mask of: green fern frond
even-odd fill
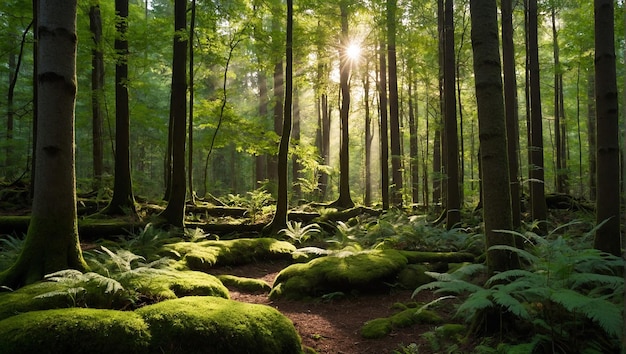
[[[494,245],[489,248],[488,251],[495,250],[502,250],[509,251],[513,253],[515,253],[521,258],[522,258],[531,264],[539,262],[540,260],[538,257],[525,250],[516,247],[505,245]]]
[[[566,309],[571,312],[581,313],[586,317],[595,322],[609,335],[615,337],[619,337],[621,333],[623,324],[621,315],[622,311],[619,307],[605,300],[597,298],[591,298],[570,289],[559,289],[550,295],[550,300],[561,305]]]
[[[466,319],[471,319],[476,312],[494,306],[493,300],[492,302],[491,297],[493,291],[486,289],[482,289],[475,292],[470,295],[465,302],[461,304],[457,310],[457,314],[466,314]]]
[[[474,263],[470,263],[459,268],[453,272],[451,273],[455,278],[460,279],[464,277],[466,277],[474,275],[481,272],[485,272],[487,269],[486,265],[482,264]]]
[[[537,275],[534,273],[526,270],[520,269],[513,269],[499,273],[498,273],[489,278],[485,284],[488,287],[494,284],[505,282],[509,282],[515,280],[519,278],[533,278]]]
[[[484,289],[479,286],[466,281],[455,279],[447,281],[436,281],[425,284],[415,289],[412,295],[412,297],[416,296],[420,292],[424,290],[435,290],[434,293],[446,293],[459,294],[465,292],[476,292]]]
[[[530,319],[530,315],[527,310],[525,306],[512,296],[506,292],[504,287],[496,286],[491,289],[495,290],[492,294],[493,302],[504,307],[507,310],[513,314],[518,317],[526,320]]]
[[[77,270],[73,269],[67,269],[45,275],[44,278],[46,280],[61,283],[74,283],[82,281],[86,281],[88,278],[81,272]]]
[[[570,276],[568,280],[571,284],[571,289],[576,289],[582,286],[587,285],[593,285],[591,286],[596,287],[600,284],[604,285],[605,287],[613,290],[617,290],[624,287],[624,279],[621,277],[609,275],[590,273],[575,273]]]

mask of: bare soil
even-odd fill
[[[434,329],[435,325],[416,325],[406,328],[393,330],[390,334],[380,339],[366,339],[360,336],[360,330],[364,323],[372,319],[391,316],[398,311],[392,308],[394,303],[428,302],[437,297],[429,292],[419,293],[417,298],[411,298],[412,290],[392,289],[376,294],[352,294],[344,297],[325,300],[304,301],[270,300],[267,293],[244,293],[230,288],[231,299],[244,302],[268,305],[275,308],[290,319],[301,336],[304,345],[313,349],[318,353],[348,354],[357,353],[361,354],[372,353],[380,354],[397,352],[402,353],[402,347],[413,343],[419,344],[419,353],[431,353],[427,340],[422,338],[421,334]],[[271,285],[279,271],[290,264],[286,262],[261,262],[235,267],[216,268],[212,274],[227,274],[264,280]],[[445,318],[451,317],[451,313],[440,313]]]

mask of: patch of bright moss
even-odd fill
[[[363,337],[368,339],[381,338],[390,333],[392,329],[409,327],[416,324],[436,324],[441,323],[442,320],[434,311],[424,310],[419,311],[413,308],[408,308],[389,317],[373,319],[365,323],[360,332]]]
[[[271,286],[266,282],[259,279],[240,277],[232,275],[218,275],[217,277],[224,285],[228,286],[247,292],[251,293],[260,292],[268,292],[271,290]]]
[[[229,294],[228,289],[224,286],[220,280],[214,276],[202,272],[194,271],[165,271],[154,274],[149,273],[144,275],[140,273],[136,275],[132,282],[138,291],[147,296],[159,299],[173,299],[185,296],[215,296],[229,299]]]
[[[111,310],[76,308],[70,309],[59,309],[28,312],[0,321],[0,353],[7,353],[149,353],[150,334],[147,325],[139,315],[132,312],[126,312]]]
[[[302,353],[302,349],[300,339],[291,321],[274,309],[268,306],[242,303],[215,297],[186,297],[181,299],[169,300],[136,310],[150,326],[152,336],[151,351],[173,353],[213,353],[220,354],[257,353],[261,354]]]
[[[353,290],[379,290],[387,287],[385,283],[392,283],[399,271],[406,266],[407,260],[402,254],[394,250],[370,250],[358,252],[344,252],[315,259],[305,264],[294,264],[282,270],[277,277],[270,295],[271,299],[282,297],[296,299],[319,296],[323,294],[341,291],[346,292]]]
[[[188,268],[194,270],[205,271],[216,265],[233,265],[244,264],[263,259],[280,259],[282,258],[291,259],[291,253],[297,249],[293,245],[285,241],[281,241],[271,238],[261,238],[255,239],[244,238],[232,240],[209,240],[197,242],[180,242],[164,246],[162,254],[179,259],[184,262]]]
[[[432,282],[434,280],[429,276],[424,273],[428,270],[426,266],[419,264],[410,264],[398,273],[398,283],[403,287],[407,289],[414,289],[422,285]]]
[[[12,292],[0,292],[0,320],[26,312],[38,310],[44,310],[58,308],[63,308],[71,306],[72,300],[70,295],[38,298],[39,295],[54,292],[62,292],[66,287],[60,284],[52,282],[41,282],[26,286]]]
[[[466,333],[467,329],[465,325],[459,324],[455,324],[447,323],[449,324],[444,324],[440,326],[435,329],[435,333],[442,338],[453,338],[457,341],[460,342]]]

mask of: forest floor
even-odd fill
[[[320,354],[355,354],[414,353],[402,349],[413,343],[419,347],[419,353],[434,353],[426,338],[422,337],[423,333],[433,331],[436,325],[426,324],[419,324],[404,328],[395,329],[385,337],[378,339],[365,339],[360,334],[360,330],[364,323],[373,319],[390,316],[399,311],[393,309],[393,304],[415,302],[426,303],[438,297],[431,292],[425,291],[412,298],[412,290],[393,289],[377,294],[357,294],[335,299],[302,301],[282,300],[270,300],[267,293],[244,293],[231,288],[230,293],[231,299],[243,302],[267,305],[275,308],[290,319],[294,324],[302,339],[303,345],[311,348]],[[284,261],[253,263],[235,267],[214,268],[213,275],[227,274],[264,280],[271,285],[279,271],[291,263]],[[454,322],[452,306],[445,306],[436,310],[445,321]]]

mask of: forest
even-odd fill
[[[316,0],[8,0],[0,3],[0,105],[2,112],[0,142],[0,353],[400,353],[626,353],[624,220],[626,161],[626,9],[622,0],[339,0],[335,3]]]

